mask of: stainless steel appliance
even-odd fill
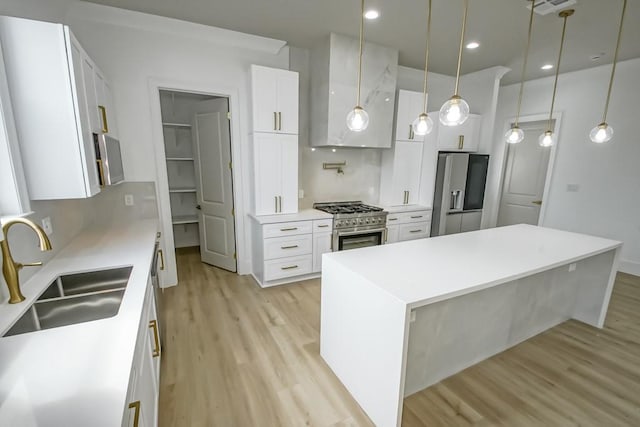
[[[333,250],[338,251],[380,245],[384,244],[386,237],[386,222],[387,212],[381,208],[364,204],[360,201],[351,201],[347,202],[319,203],[314,204],[314,208],[329,213],[333,215],[334,222],[333,227]]]
[[[124,175],[120,144],[118,140],[107,135],[103,134],[93,134],[94,139],[95,150],[100,186],[110,185],[114,185],[120,182],[124,181]]]
[[[476,230],[480,228],[488,167],[489,155],[484,155],[461,153],[439,153],[436,177],[436,185],[434,195],[431,235],[435,236]]]

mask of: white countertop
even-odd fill
[[[417,307],[483,289],[563,265],[620,247],[621,242],[574,233],[527,225],[510,226],[352,250],[325,254],[323,259],[334,261],[365,278],[372,283],[411,307]]]
[[[26,301],[18,305],[0,304],[0,331],[6,331],[11,325],[47,287],[60,274],[132,265],[133,269],[118,313],[115,317],[30,333],[0,338],[0,425],[28,427],[76,427],[112,427],[121,425],[126,403],[127,391],[137,335],[158,227],[157,220],[142,220],[99,231],[95,230],[85,231],[64,248],[22,287]]]
[[[305,209],[293,214],[264,215],[249,214],[250,217],[260,224],[267,224],[287,222],[298,221],[303,221],[325,219],[333,219],[333,215],[316,209]]]
[[[420,211],[431,211],[432,207],[420,205],[403,205],[399,206],[383,206],[383,209],[390,214],[397,213],[413,212]]]

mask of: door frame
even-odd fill
[[[540,209],[538,222],[538,226],[543,226],[547,210],[547,202],[550,190],[552,179],[554,173],[557,150],[560,140],[560,133],[562,117],[562,112],[557,112],[552,116],[555,121],[553,131],[556,136],[556,142],[551,148],[542,198],[543,202]],[[503,145],[502,162],[500,174],[497,203],[495,207],[494,224],[494,228],[497,224],[499,211],[502,201],[503,192],[505,183],[509,144],[500,139]],[[521,116],[518,123],[536,122],[548,120],[549,115],[542,113],[533,115]],[[512,116],[505,122],[503,132],[499,135],[504,135],[510,129],[516,118]]]
[[[235,229],[237,274],[242,275],[250,273],[250,247],[249,236],[243,220],[246,216],[247,210],[243,195],[248,194],[248,179],[243,179],[243,166],[245,155],[241,138],[240,115],[240,94],[238,88],[207,82],[192,82],[163,78],[148,78],[148,90],[150,102],[153,145],[154,150],[157,182],[156,191],[161,229],[163,230],[166,259],[168,268],[163,287],[174,286],[178,284],[175,251],[166,249],[175,247],[171,217],[169,189],[160,99],[160,90],[190,93],[221,97],[226,97],[229,102],[229,109],[232,118],[230,122],[231,156],[233,164],[232,173],[233,201],[235,213],[234,222]]]

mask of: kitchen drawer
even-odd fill
[[[423,211],[407,212],[389,214],[387,217],[387,225],[403,224],[410,223],[419,222],[430,221],[432,216],[432,211],[428,210]]]
[[[313,223],[313,231],[314,233],[318,233],[331,232],[333,227],[333,219],[323,219],[321,220],[314,220]]]
[[[399,241],[404,241],[418,239],[422,238],[426,238],[430,236],[430,222],[418,222],[416,223],[412,223],[401,225],[399,228],[399,235],[398,237]]]
[[[263,238],[279,237],[293,235],[308,234],[312,234],[312,221],[297,221],[295,222],[287,222],[272,224],[267,224],[263,226]]]
[[[264,259],[266,260],[310,254],[312,253],[312,241],[313,237],[310,233],[305,235],[287,236],[283,237],[264,239]]]
[[[302,256],[285,258],[267,261],[264,263],[265,270],[264,277],[265,281],[269,281],[308,274],[312,273],[312,254]]]

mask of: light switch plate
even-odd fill
[[[303,199],[304,197],[304,191],[305,190],[301,189],[299,191],[299,199]]]
[[[42,225],[43,229],[48,236],[49,234],[49,236],[53,234],[53,229],[51,219],[50,217],[46,217],[42,219]]]
[[[416,318],[416,314],[415,310],[412,310],[410,314],[410,323],[415,322]]]
[[[567,192],[578,192],[580,189],[580,185],[578,184],[568,184],[567,187]]]
[[[574,272],[576,270],[577,266],[577,264],[575,263],[571,263],[569,266],[569,272]]]
[[[133,206],[134,204],[134,199],[133,195],[129,194],[126,194],[124,197],[125,205],[128,206]]]

